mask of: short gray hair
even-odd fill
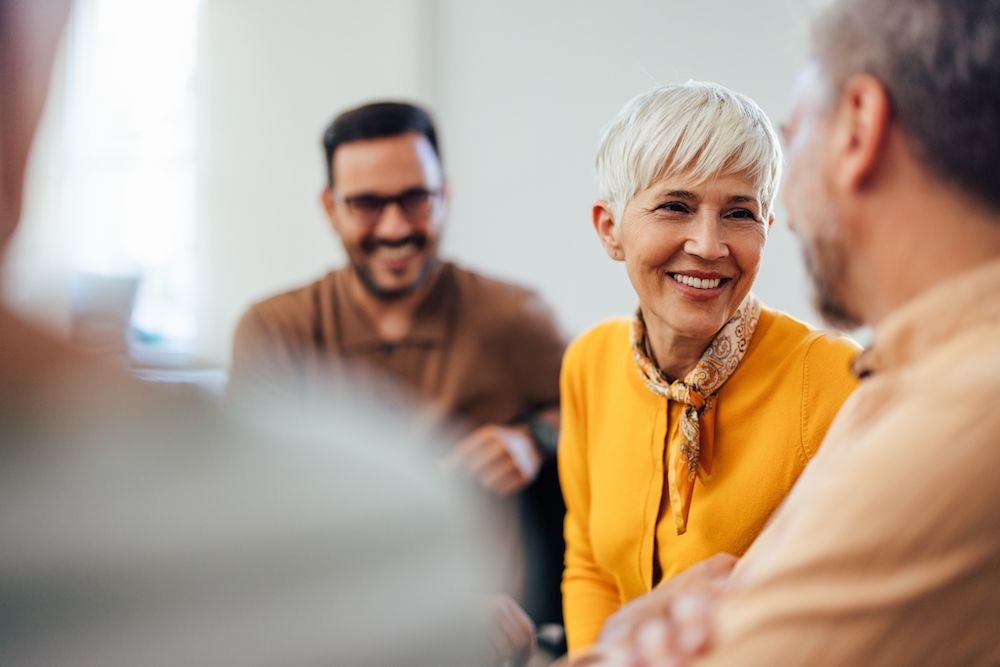
[[[819,15],[813,25],[813,53],[824,75],[828,99],[832,102],[850,76],[860,73],[871,74],[883,84],[890,99],[891,112],[921,162],[932,172],[995,211],[1000,193],[1000,169],[996,166],[1000,150],[1000,0],[839,0]]]
[[[771,213],[781,175],[782,157],[778,138],[770,121],[760,107],[751,99],[717,84],[691,81],[684,84],[666,85],[639,95],[628,102],[605,131],[597,154],[596,171],[601,197],[608,201],[616,221],[620,221],[626,205],[636,194],[664,177],[684,175],[701,182],[720,175],[746,174],[757,190],[765,218]]]

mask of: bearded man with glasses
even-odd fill
[[[480,486],[502,516],[506,590],[540,623],[562,620],[559,588],[562,554],[562,507],[554,461],[558,424],[558,376],[564,342],[549,308],[529,290],[464,269],[439,257],[439,244],[446,216],[448,193],[434,124],[426,111],[408,103],[380,102],[349,110],[335,118],[323,135],[328,181],[321,194],[323,208],[347,255],[348,263],[308,285],[257,303],[244,315],[236,331],[228,394],[237,400],[280,398],[304,406],[324,395],[330,384],[348,384],[354,393],[372,389],[372,398],[384,405],[404,393],[426,405],[429,421],[456,434],[453,446],[442,452],[443,468]],[[504,599],[498,657],[505,657],[532,640],[532,622]]]

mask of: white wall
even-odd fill
[[[602,254],[589,223],[589,208],[596,194],[591,167],[600,131],[629,97],[658,83],[706,78],[753,96],[777,122],[785,116],[789,86],[805,54],[807,2],[799,0],[511,0],[203,0],[199,42],[199,275],[201,355],[213,363],[226,364],[235,319],[254,300],[305,282],[342,261],[342,253],[320,210],[317,197],[325,176],[319,137],[326,123],[343,108],[384,96],[426,103],[438,117],[453,200],[443,251],[461,263],[536,287],[550,300],[568,333],[574,334],[607,317],[632,311],[637,303],[622,267]],[[780,209],[756,290],[771,305],[813,320],[798,253]],[[39,193],[31,210],[44,211],[45,195]]]
[[[425,3],[411,0],[204,0],[199,45],[202,120],[198,146],[202,156],[200,225],[203,231],[200,282],[205,290],[199,321],[203,355],[218,363],[228,364],[230,338],[237,319],[249,302],[309,280],[342,260],[342,253],[318,206],[324,177],[320,134],[337,110],[377,97],[392,96],[423,100],[428,86],[430,41]]]
[[[380,96],[401,97],[425,102],[437,113],[453,198],[443,252],[465,264],[536,287],[549,299],[568,333],[574,334],[607,317],[632,311],[637,303],[621,264],[613,263],[601,252],[589,223],[589,208],[596,194],[591,163],[600,131],[629,97],[653,85],[692,78],[714,80],[751,95],[778,121],[785,114],[788,89],[805,51],[805,3],[789,0],[695,2],[688,0],[510,0],[503,2],[452,0],[361,3],[344,0],[207,0],[203,36],[207,121],[203,144],[210,152],[204,183],[212,248],[206,261],[213,288],[204,319],[210,356],[224,361],[234,320],[252,299],[306,281],[343,259],[315,200],[323,176],[318,140],[323,125],[343,107]],[[811,319],[798,252],[780,213],[756,290],[768,304]]]
[[[637,302],[621,263],[612,262],[601,250],[590,223],[590,208],[596,196],[592,164],[600,132],[630,97],[657,84],[702,79],[728,85],[755,98],[777,122],[786,112],[787,92],[806,48],[805,4],[794,0],[729,1],[653,0],[582,1],[578,0],[510,0],[500,3],[442,0],[435,90],[455,202],[446,250],[452,255],[490,271],[538,286],[555,306],[567,330],[574,334],[608,316],[633,312]],[[767,303],[802,317],[811,317],[797,251],[780,214],[756,289]]]

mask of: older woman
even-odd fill
[[[773,207],[782,160],[775,132],[761,109],[752,100],[715,84],[690,83],[656,89],[630,101],[605,133],[596,162],[602,199],[593,206],[593,225],[610,258],[623,262],[640,304],[635,318],[606,321],[583,335],[567,350],[562,371],[562,431],[559,452],[560,474],[568,511],[566,523],[567,554],[563,582],[565,617],[571,651],[594,643],[604,622],[617,608],[692,564],[720,551],[743,554],[816,450],[838,408],[855,385],[847,366],[857,347],[845,339],[818,332],[787,315],[767,308],[751,293],[773,217]]]

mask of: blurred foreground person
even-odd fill
[[[1000,464],[1000,168],[1000,0],[840,0],[829,7],[815,23],[812,58],[801,76],[792,113],[784,130],[789,153],[785,197],[793,228],[802,242],[820,309],[829,321],[846,326],[873,325],[875,341],[854,362],[861,384],[836,417],[818,453],[771,522],[729,576],[725,564],[708,562],[680,575],[676,584],[623,611],[599,654],[577,661],[577,665],[836,665],[1000,665],[1000,487],[993,476]]]
[[[742,556],[817,449],[833,417],[856,383],[848,368],[857,346],[843,337],[816,330],[761,303],[751,290],[760,266],[772,219],[782,159],[777,136],[760,107],[748,98],[716,84],[691,82],[658,88],[631,99],[607,130],[598,153],[597,169],[602,198],[593,208],[595,230],[611,259],[623,262],[640,303],[636,317],[602,323],[572,343],[563,366],[560,472],[567,508],[564,594],[570,650],[594,643],[606,619],[627,602],[662,584],[688,566],[722,550]]]
[[[476,665],[487,649],[468,642],[483,633],[469,614],[480,583],[473,568],[483,557],[473,550],[466,500],[442,484],[431,464],[412,455],[419,447],[374,448],[390,418],[340,396],[325,419],[302,423],[275,413],[231,421],[196,398],[158,391],[79,353],[0,306],[0,662],[5,665],[427,665]],[[0,239],[7,245],[19,218],[26,160],[45,96],[50,68],[69,1],[0,0]]]

